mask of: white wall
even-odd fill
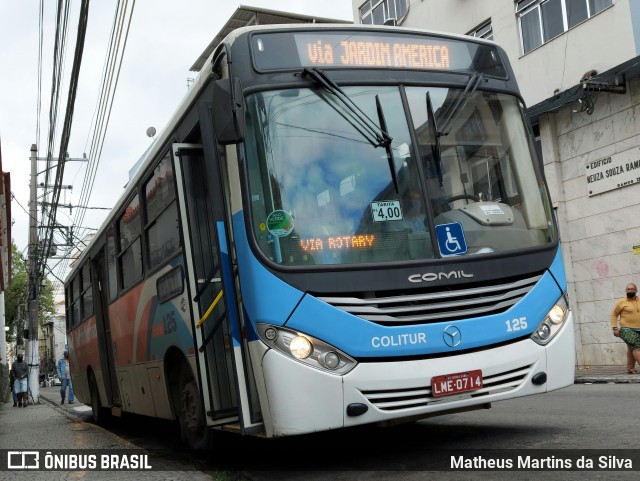
[[[554,90],[564,91],[578,84],[584,73],[592,69],[602,73],[639,54],[634,35],[632,14],[629,2],[639,0],[614,0],[613,5],[527,54],[522,55],[514,0],[409,0],[410,9],[400,26],[465,34],[490,19],[493,27],[494,41],[504,49],[509,57],[526,104],[532,106],[554,95]],[[358,9],[363,0],[353,0],[354,22],[359,23]]]
[[[624,363],[626,346],[618,339],[613,337],[609,325],[609,316],[616,299],[624,297],[626,284],[632,282],[640,284],[640,255],[633,255],[631,246],[640,244],[640,217],[637,213],[640,200],[640,184],[634,184],[592,196],[588,196],[585,165],[589,162],[633,148],[640,148],[640,77],[630,81],[627,93],[623,95],[601,93],[596,102],[593,114],[574,112],[572,108],[566,108],[554,115],[555,131],[558,148],[557,156],[561,170],[560,188],[563,196],[559,206],[560,233],[568,267],[567,274],[570,285],[571,304],[576,313],[577,325],[578,363],[588,365],[607,365]],[[549,172],[552,159],[545,158],[545,171]],[[549,122],[549,118],[543,118],[540,124],[545,123]]]
[[[56,313],[52,319],[54,323],[54,360],[56,361],[62,357],[67,342],[66,333],[65,306],[64,300],[60,302],[56,303]]]

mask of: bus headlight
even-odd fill
[[[306,337],[298,335],[291,339],[289,347],[291,353],[295,358],[300,359],[304,359],[308,357],[313,351],[313,347],[310,341]]]
[[[258,324],[257,328],[259,336],[265,344],[287,356],[312,367],[328,372],[341,375],[345,374],[354,368],[357,362],[349,356],[332,346],[307,334],[285,328],[264,324]]]
[[[533,341],[541,345],[545,345],[549,343],[561,328],[567,318],[569,311],[566,295],[563,295],[549,311],[542,322],[537,327],[531,337]]]

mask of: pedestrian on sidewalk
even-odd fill
[[[23,354],[21,353],[17,355],[17,360],[12,365],[11,370],[11,374],[15,380],[14,383],[14,392],[16,395],[16,400],[18,404],[18,407],[26,407],[28,403],[28,396],[27,392],[28,386],[27,382],[28,372],[28,368],[27,363],[23,361]]]
[[[627,345],[627,373],[632,374],[639,373],[635,368],[636,362],[640,363],[640,300],[637,296],[637,286],[631,283],[626,286],[626,297],[618,300],[613,309],[610,318],[611,326],[613,330],[613,335],[623,340]]]
[[[12,394],[13,402],[13,407],[17,407],[18,403],[16,390],[14,386],[15,382],[15,379],[13,375],[13,371],[11,369],[9,372],[10,385],[10,389]]]
[[[68,385],[69,391],[68,400],[69,404],[74,404],[74,396],[70,373],[69,358],[69,354],[68,350],[65,350],[62,358],[60,358],[57,364],[57,374],[61,381],[61,387],[60,391],[61,395],[61,404],[64,404],[65,399],[66,395],[66,389]]]

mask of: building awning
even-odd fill
[[[546,113],[551,113],[562,109],[568,105],[576,102],[584,96],[584,84],[581,82],[562,92],[560,92],[549,98],[535,105],[531,106],[527,109],[527,115],[533,124],[537,124],[539,116]],[[599,85],[605,93],[607,86],[615,87],[615,83],[623,75],[627,82],[632,79],[640,76],[640,55],[627,61],[613,68],[589,78],[587,83],[592,91],[598,91]]]

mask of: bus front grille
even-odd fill
[[[349,296],[319,296],[319,299],[349,313],[378,324],[395,326],[400,325],[421,324],[483,316],[504,312],[525,296],[543,276],[538,275],[530,277],[515,279],[502,284],[467,287],[457,289],[453,288],[441,291],[409,292],[383,297],[359,295]]]
[[[433,397],[431,385],[399,389],[375,391],[371,390],[361,392],[369,402],[381,411],[397,411],[407,409],[419,408],[458,400],[491,395],[515,390],[522,384],[531,370],[531,364],[492,375],[483,376],[483,387],[478,390],[449,396]]]

